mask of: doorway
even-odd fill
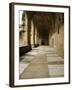
[[[43,41],[42,39],[41,45],[45,45],[44,39]]]

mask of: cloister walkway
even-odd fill
[[[27,79],[38,78],[42,78],[57,77],[63,77],[64,75],[64,59],[58,55],[56,49],[52,48],[48,46],[40,46],[36,48],[34,48],[29,52],[25,54],[25,55],[20,57],[20,61],[19,72],[20,77],[19,75],[20,80],[21,79]]]

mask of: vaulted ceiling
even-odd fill
[[[47,30],[52,27],[52,23],[54,23],[55,19],[54,21],[55,17],[55,13],[51,13],[41,12],[33,12],[33,17],[32,17],[35,25],[36,25],[39,30],[45,29],[43,30],[47,29]]]

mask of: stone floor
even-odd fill
[[[21,79],[25,79],[40,78],[46,78],[50,77],[48,78],[53,77],[63,77],[64,75],[64,59],[59,56],[58,55],[56,51],[57,50],[48,46],[40,46],[36,48],[34,48],[29,52],[25,54],[25,55],[20,57],[20,61],[19,74],[20,75],[19,78]]]

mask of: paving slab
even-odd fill
[[[20,76],[20,79],[26,79],[39,78],[43,78],[48,77],[48,64],[46,58],[47,57],[43,54],[44,55],[39,55],[36,57],[35,58],[24,71]]]
[[[20,62],[20,76],[19,74],[20,79],[25,79],[40,78],[55,77],[63,77],[64,75],[64,59],[58,55],[56,49],[54,48],[52,48],[48,46],[40,46],[36,48],[32,48],[34,49],[32,50],[31,51],[27,53],[23,56],[22,56],[21,60],[22,59]]]

